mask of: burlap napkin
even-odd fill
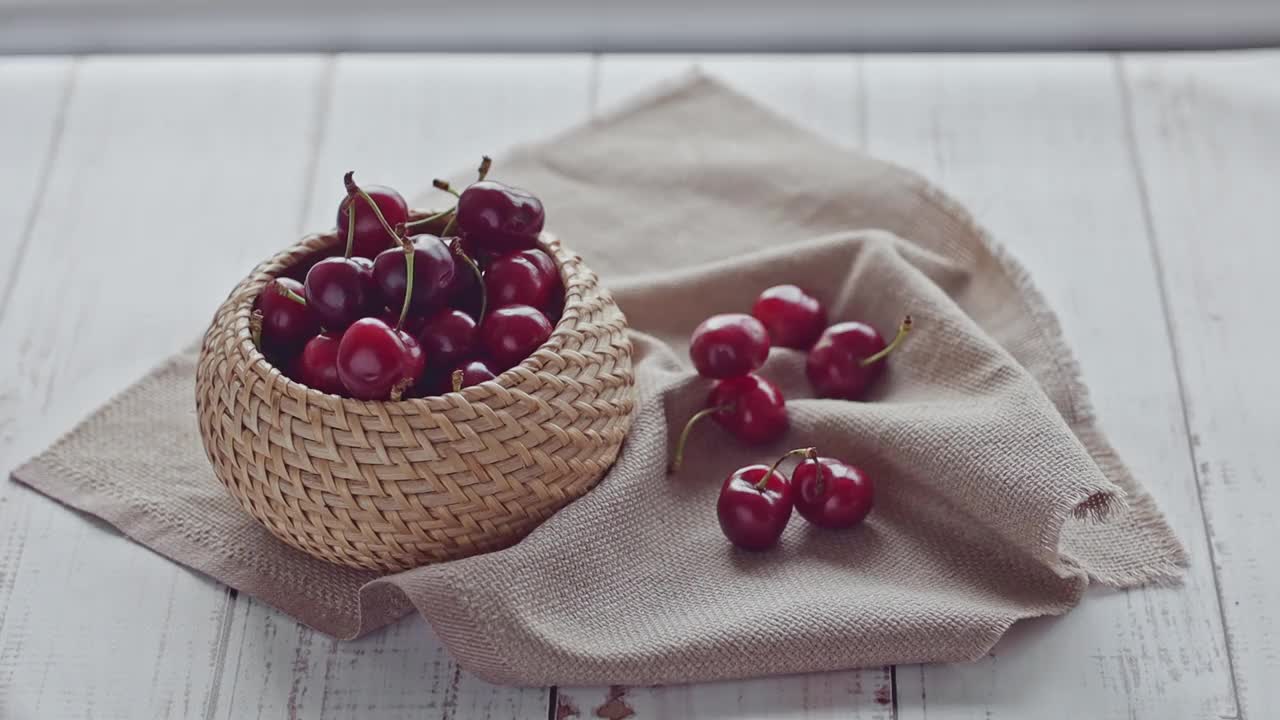
[[[94,513],[155,550],[264,601],[325,632],[351,638],[417,609],[466,668],[497,682],[525,684],[660,683],[980,657],[1017,619],[1066,612],[1091,580],[1122,587],[1178,576],[1185,557],[1167,525],[1096,427],[1085,389],[1053,315],[1022,271],[954,204],[910,172],[823,144],[710,80],[693,79],[617,114],[500,162],[501,177],[538,191],[550,209],[550,226],[594,267],[614,290],[635,329],[641,403],[621,460],[599,486],[509,550],[380,578],[315,561],[279,543],[240,511],[214,479],[197,438],[193,404],[193,354],[176,356],[13,475],[72,506]],[[685,342],[695,324],[711,313],[746,310],[760,289],[779,282],[801,283],[827,302],[834,318],[860,318],[890,334],[905,311],[915,315],[916,329],[866,403],[812,399],[799,352],[774,350],[763,372],[787,392],[793,428],[775,447],[746,449],[712,424],[697,429],[685,471],[672,478],[663,473],[674,432],[700,406],[708,387],[688,366]],[[866,524],[848,532],[818,531],[795,517],[777,550],[759,555],[734,551],[719,534],[713,505],[723,477],[738,465],[771,460],[788,447],[811,444],[863,467],[878,480],[876,507]]]

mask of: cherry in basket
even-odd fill
[[[336,219],[339,237],[352,236],[351,245],[347,255],[372,259],[385,249],[398,247],[398,243],[391,230],[398,225],[409,221],[409,211],[405,198],[392,188],[374,185],[362,188],[355,183],[353,171],[344,175],[344,184],[348,195],[339,206]]]

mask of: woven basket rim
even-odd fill
[[[561,275],[565,297],[562,313],[547,341],[520,363],[500,373],[495,379],[439,395],[395,401],[361,400],[326,393],[296,381],[271,362],[253,342],[250,321],[255,301],[265,286],[303,258],[338,244],[340,240],[335,230],[321,233],[312,233],[260,263],[232,291],[231,296],[247,291],[233,310],[232,328],[236,341],[236,349],[251,367],[266,368],[268,374],[278,375],[272,382],[282,382],[288,394],[300,391],[309,398],[341,401],[344,409],[364,415],[378,408],[406,414],[423,411],[443,411],[458,406],[457,395],[467,404],[484,402],[493,392],[487,386],[510,390],[517,388],[527,374],[538,372],[550,362],[556,360],[565,340],[572,337],[579,312],[586,303],[580,289],[598,284],[594,274],[585,269],[577,255],[567,250],[555,234],[544,231],[539,234],[537,246],[552,257]]]

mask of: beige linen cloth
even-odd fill
[[[13,475],[20,481],[105,520],[152,549],[275,606],[320,631],[349,639],[418,610],[465,667],[495,682],[525,684],[665,683],[981,657],[1017,619],[1063,613],[1077,603],[1090,580],[1118,588],[1176,578],[1185,562],[1182,550],[1155,506],[1115,454],[1095,422],[1084,385],[1053,315],[1021,269],[955,204],[910,172],[824,144],[711,80],[692,78],[618,113],[498,163],[495,176],[535,190],[549,207],[549,227],[586,258],[614,291],[633,326],[640,400],[634,425],[618,464],[600,484],[509,550],[383,577],[328,565],[283,546],[242,512],[212,475],[195,430],[192,352],[173,358]],[[689,331],[710,313],[747,311],[760,289],[782,282],[800,283],[827,303],[832,319],[863,319],[889,336],[907,311],[917,324],[865,403],[814,399],[804,377],[802,353],[775,348],[762,372],[785,389],[793,427],[773,447],[746,448],[711,422],[696,429],[685,469],[673,478],[663,472],[675,433],[703,403],[709,384],[693,373],[685,351]],[[723,477],[742,464],[771,461],[788,448],[810,445],[859,465],[877,480],[876,507],[865,524],[850,531],[819,531],[795,516],[776,550],[753,555],[732,549],[718,530],[714,504]]]

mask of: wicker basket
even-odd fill
[[[269,363],[252,342],[249,321],[255,299],[272,278],[338,244],[335,234],[313,235],[258,266],[217,311],[203,341],[196,379],[198,419],[204,446],[218,478],[246,510],[283,541],[315,557],[351,567],[394,571],[511,546],[557,510],[594,487],[615,460],[629,427],[634,403],[631,350],[623,314],[591,270],[549,234],[540,241],[560,266],[567,294],[563,314],[548,342],[522,363],[491,381],[442,396],[396,402],[365,402],[322,393],[292,381]]]

